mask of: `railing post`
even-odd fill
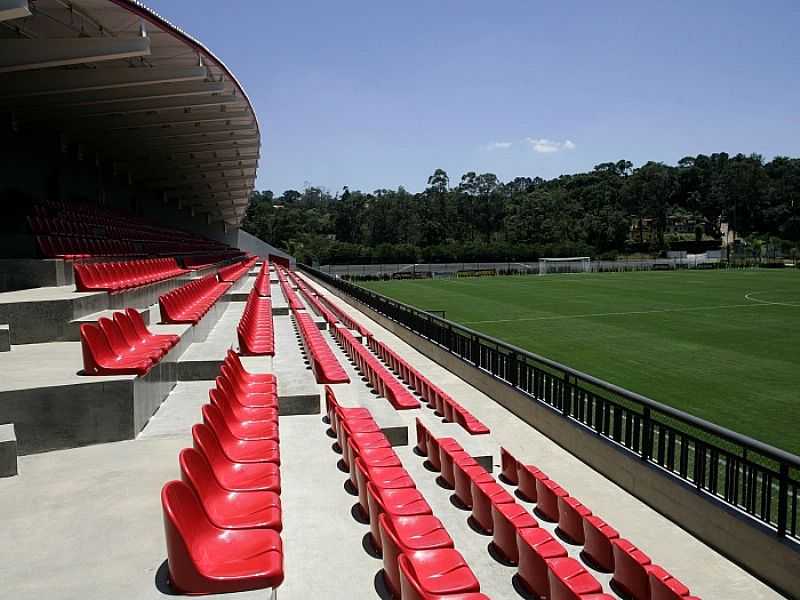
[[[514,388],[518,387],[519,376],[518,371],[518,365],[517,356],[516,352],[512,352],[508,355],[509,371],[509,381]]]
[[[788,494],[789,472],[789,467],[786,462],[782,462],[780,466],[780,477],[778,490],[779,496],[778,501],[777,532],[778,536],[784,538],[786,533],[788,506]]]
[[[561,397],[562,411],[565,416],[569,417],[571,413],[571,404],[570,375],[567,373],[564,374],[563,382],[561,388]]]
[[[651,408],[646,405],[643,408],[642,438],[641,458],[646,461],[650,459],[652,455],[652,442],[653,438],[652,433]]]
[[[477,336],[472,336],[472,348],[471,352],[472,356],[472,361],[476,367],[480,368],[480,346],[479,341]]]

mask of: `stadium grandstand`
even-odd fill
[[[527,366],[525,355],[315,269],[239,229],[254,185],[263,141],[253,106],[232,71],[210,49],[135,0],[0,0],[0,74],[2,235],[0,239],[0,596],[17,600],[49,598],[134,600],[197,594],[238,598],[456,600],[543,598],[562,600],[762,599],[799,596],[797,458],[686,416],[693,433],[681,428],[683,415],[632,396],[615,405],[605,384],[549,363],[539,370]]]

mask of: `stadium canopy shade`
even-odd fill
[[[59,132],[63,143],[76,144],[88,157],[113,162],[115,170],[127,173],[134,184],[163,193],[166,198],[209,214],[209,219],[238,226],[243,218],[256,175],[260,151],[260,133],[256,115],[246,93],[229,69],[206,47],[140,3],[132,0],[0,0],[0,114],[10,115],[15,131],[46,130]]]

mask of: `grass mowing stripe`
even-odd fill
[[[740,432],[795,453],[800,453],[800,431],[791,415],[796,415],[800,398],[800,271],[691,271],[495,277],[440,280],[406,280],[364,283],[366,287],[423,309],[445,310],[447,318]]]

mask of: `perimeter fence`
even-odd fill
[[[303,265],[299,266],[311,276],[408,329],[527,396],[533,402],[542,403],[585,429],[587,434],[598,435],[731,508],[747,515],[785,539],[800,543],[800,457],[727,429],[541,356],[361,287],[343,278]]]

